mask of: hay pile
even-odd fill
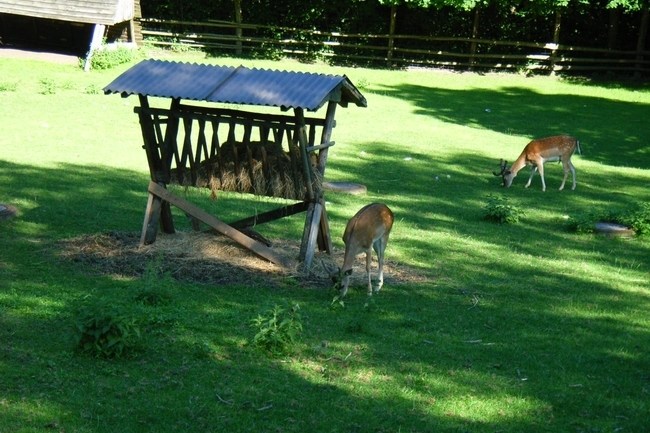
[[[287,278],[305,288],[326,289],[331,288],[330,270],[342,265],[344,251],[336,248],[331,255],[320,252],[316,253],[311,270],[299,270],[297,259],[300,247],[298,241],[274,240],[272,248],[284,255],[294,264],[287,269],[262,259],[225,237],[203,232],[179,232],[175,234],[159,234],[157,241],[150,245],[139,247],[140,233],[111,232],[87,235],[65,240],[58,244],[57,255],[63,259],[74,262],[87,272],[121,278],[141,278],[152,263],[156,263],[176,280],[210,285],[241,284],[277,287],[287,283]],[[406,266],[387,260],[385,264],[385,286],[401,284],[411,281],[423,281],[424,277]],[[355,264],[352,283],[365,293],[365,257],[359,256]],[[373,278],[376,277],[377,264],[373,257]]]
[[[245,143],[228,141],[221,145],[217,155],[200,162],[198,167],[177,167],[171,170],[171,182],[186,186],[193,186],[209,188],[215,196],[217,191],[229,191],[289,199],[303,200],[307,194],[307,178],[299,149],[294,146],[288,151],[284,151],[281,146],[273,142],[262,143],[258,142]],[[310,170],[309,175],[314,189],[321,189],[322,177],[316,168],[316,154],[310,154]]]

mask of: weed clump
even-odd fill
[[[509,203],[507,197],[501,196],[489,195],[487,199],[487,203],[485,206],[485,214],[483,218],[488,221],[495,222],[501,224],[513,224],[519,221],[520,217],[524,215],[524,211]]]
[[[645,202],[623,209],[612,209],[604,211],[591,211],[579,214],[568,219],[568,230],[578,233],[593,233],[596,229],[596,223],[601,222],[617,224],[630,228],[638,235],[646,235],[650,234],[650,202]]]
[[[104,70],[112,68],[121,64],[128,63],[134,60],[136,56],[134,49],[126,46],[119,46],[113,47],[106,45],[102,45],[102,46],[94,50],[90,59],[90,67],[94,70]]]
[[[299,304],[294,304],[289,308],[285,308],[275,305],[273,308],[251,320],[251,326],[257,331],[252,341],[252,345],[271,355],[285,355],[291,353],[295,348],[302,330],[301,317],[299,313]]]
[[[105,307],[88,307],[79,312],[75,325],[76,337],[76,349],[81,353],[97,357],[108,358],[118,358],[124,356],[134,345],[139,336],[140,332],[135,320],[117,312]]]

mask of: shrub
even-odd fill
[[[628,227],[634,230],[637,235],[645,235],[650,234],[650,202],[644,202],[626,209],[620,210],[611,210],[599,212],[592,211],[572,217],[568,221],[569,230],[579,233],[594,233],[596,222],[606,222],[618,224]]]
[[[124,46],[110,47],[104,45],[93,51],[90,61],[91,69],[103,70],[112,68],[121,64],[131,62],[135,57],[135,50],[129,47]]]
[[[286,354],[292,351],[300,336],[302,329],[301,318],[299,314],[299,305],[295,304],[289,308],[285,309],[277,305],[273,308],[264,314],[261,314],[251,321],[251,325],[257,332],[252,341],[253,345],[273,355],[279,355]]]
[[[524,212],[516,207],[508,203],[508,199],[505,197],[500,197],[492,195],[489,195],[487,199],[487,203],[485,207],[486,214],[484,215],[484,219],[501,224],[510,223],[517,223]]]
[[[56,93],[57,86],[54,80],[48,78],[44,78],[40,80],[40,88],[39,93],[45,95],[52,95]]]
[[[650,234],[650,202],[646,202],[638,205],[627,212],[620,216],[619,222],[622,224],[632,228],[639,235],[645,235]]]
[[[17,90],[17,83],[4,82],[0,82],[0,92],[13,92]]]
[[[80,312],[75,325],[77,336],[77,350],[83,353],[98,357],[115,358],[123,356],[133,345],[140,334],[139,330],[134,320],[105,308],[97,307],[95,308],[88,308]]]
[[[143,282],[143,289],[138,292],[135,296],[136,302],[150,306],[162,306],[170,304],[173,299],[171,289],[175,283],[170,273],[165,271],[164,269],[162,256],[158,256],[146,263],[142,280]]]

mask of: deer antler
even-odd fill
[[[503,159],[501,159],[500,162],[500,170],[502,170],[498,173],[493,171],[493,174],[496,176],[503,176],[507,168],[507,161],[506,161]]]

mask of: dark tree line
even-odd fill
[[[144,17],[188,21],[220,20],[347,33],[372,34],[385,34],[389,33],[409,35],[469,37],[512,41],[557,42],[568,45],[629,50],[648,50],[647,31],[650,0],[530,0],[511,1],[497,0],[314,0],[307,2],[303,0],[145,0],[141,6]]]

